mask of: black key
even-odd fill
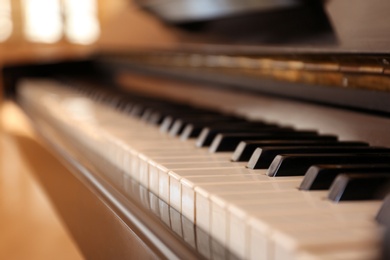
[[[239,119],[234,117],[230,117],[222,115],[202,115],[202,116],[194,118],[184,118],[176,119],[172,126],[169,130],[169,135],[174,136],[181,135],[185,128],[188,124],[193,124],[198,125],[202,124],[203,126],[206,124],[213,124],[215,125],[219,123],[223,123],[242,122],[242,119]]]
[[[306,173],[304,178],[300,186],[300,190],[325,190],[329,188],[334,180],[339,174],[344,173],[365,174],[368,172],[373,173],[377,173],[389,171],[390,173],[390,164],[384,165],[374,165],[368,164],[366,165],[319,165],[311,166]]]
[[[118,109],[121,111],[127,111],[125,112],[129,111],[127,110],[129,102],[127,101],[122,100],[122,101],[119,102],[116,107]]]
[[[128,103],[128,99],[127,101],[125,98],[117,96],[113,96],[115,97],[111,97],[108,102],[110,106],[114,107],[116,109],[120,109]],[[93,95],[92,93],[91,95]]]
[[[311,139],[312,136],[317,136],[317,132],[305,131],[296,132],[290,131],[285,131],[263,130],[255,131],[244,133],[221,133],[216,136],[211,145],[209,151],[211,152],[234,151],[240,142],[246,140],[282,140],[307,139]]]
[[[204,128],[208,127],[215,128],[213,127],[221,128],[225,127],[230,129],[231,125],[238,126],[250,126],[254,124],[251,122],[246,121],[243,119],[237,119],[237,122],[231,123],[233,122],[218,122],[196,123],[188,123],[184,128],[180,137],[181,140],[187,140],[191,138],[195,138],[199,137]],[[275,125],[269,125],[267,123],[267,127],[271,128],[274,127],[278,127]],[[261,124],[265,126],[265,125],[266,124],[262,123]],[[212,137],[210,142],[211,144],[212,139]]]
[[[140,117],[142,121],[148,122],[148,121],[153,114],[157,111],[154,104],[151,105],[147,103],[143,102],[137,102],[135,107],[133,108],[138,110],[136,112],[135,114],[133,110],[131,113],[133,115]]]
[[[123,106],[121,108],[122,112],[126,113],[130,113],[130,112],[133,107],[133,103],[129,102],[125,104],[123,104]]]
[[[129,112],[130,115],[137,117],[143,117],[143,120],[147,120],[150,115],[152,114],[153,108],[154,107],[156,106],[157,102],[147,101],[141,98],[134,98],[132,101],[132,107],[130,111]]]
[[[150,108],[148,108],[142,113],[141,117],[141,121],[142,120],[147,122],[150,118],[154,112],[154,109]],[[154,119],[158,120],[161,118],[156,118]]]
[[[160,129],[159,127],[160,132],[165,133],[169,132],[168,131],[171,127],[172,126],[175,119],[173,116],[166,116],[163,120],[161,124],[160,125]]]
[[[378,174],[367,173],[366,175],[358,174],[342,174],[337,177],[330,188],[328,196],[329,199],[336,202],[342,201],[359,200],[366,200],[383,199],[388,193],[390,189],[390,172],[386,173]]]
[[[136,117],[140,117],[143,113],[145,111],[146,107],[140,104],[135,103],[132,107],[131,111],[129,111],[129,114],[132,116]]]
[[[368,144],[363,142],[339,142],[335,140],[316,140],[318,139],[312,140],[298,140],[287,140],[279,141],[275,140],[267,141],[244,141],[240,142],[233,154],[231,160],[237,162],[245,161],[249,161],[249,160],[256,148],[275,147],[288,146],[292,147],[299,146],[328,146],[332,147],[336,146],[368,146]],[[313,137],[316,138],[317,136]]]
[[[198,111],[192,110],[194,111],[188,112],[179,112],[167,114],[163,119],[161,124],[160,125],[160,132],[164,133],[168,133],[171,128],[172,127],[174,122],[178,119],[185,118],[197,118],[205,116],[212,116],[216,114],[210,112],[206,112],[202,110]]]
[[[286,132],[294,132],[294,130],[290,128],[283,128],[272,125],[267,125],[263,123],[244,122],[239,124],[230,124],[222,126],[208,127],[203,128],[197,140],[196,145],[199,147],[203,147],[211,145],[215,137],[219,134],[238,133],[257,133],[263,131]]]
[[[251,169],[267,169],[270,165],[276,156],[282,154],[333,154],[331,153],[342,154],[359,153],[370,154],[374,153],[377,154],[382,153],[386,153],[390,154],[390,148],[364,147],[270,147],[268,148],[257,148],[250,159],[248,163],[247,167]]]
[[[190,116],[184,117],[186,116],[176,118],[172,126],[169,130],[169,134],[172,135],[177,135],[181,134],[184,130],[186,126],[190,124],[201,125],[202,127],[210,125],[217,125],[218,123],[225,124],[230,124],[238,122],[246,122],[242,119],[241,119],[220,114],[203,114],[201,115],[194,116]]]
[[[148,110],[145,111],[142,117],[143,120],[151,124],[157,125],[161,125],[168,117],[173,122],[176,118],[180,117],[184,117],[192,115],[193,116],[200,116],[197,114],[202,114],[206,113],[202,110],[197,110],[191,107],[174,106],[170,105],[172,106],[161,108],[156,108],[150,109],[149,115],[147,114]]]
[[[181,135],[180,134],[180,139],[184,141],[185,140],[187,140],[191,138],[195,138],[199,136],[202,130],[206,125],[199,124],[195,124],[189,123],[184,128]]]
[[[309,168],[310,166],[315,165],[322,164],[326,165],[335,164],[384,164],[389,163],[390,158],[390,154],[319,154],[315,155],[311,154],[294,154],[292,155],[286,154],[284,155],[279,155],[275,157],[268,170],[267,175],[272,177],[289,176],[303,176]]]

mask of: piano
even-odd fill
[[[118,33],[108,34],[105,47],[87,59],[71,60],[7,66],[3,69],[5,95],[21,107],[50,151],[68,168],[69,172],[40,172],[39,178],[85,257],[89,259],[311,259],[389,259],[390,234],[387,230],[390,214],[389,179],[390,173],[390,80],[389,2],[378,0],[301,1],[297,0],[219,1],[164,0],[152,1],[133,1],[138,8],[128,8],[112,27],[119,26]],[[145,27],[170,33],[159,42],[147,31],[137,30],[130,40],[123,33],[123,21],[134,21],[140,14],[154,20]],[[122,42],[122,47],[111,48],[118,42]]]

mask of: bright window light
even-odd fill
[[[52,43],[56,42],[61,39],[63,31],[62,32],[63,26],[61,16],[61,5],[60,0],[24,0],[25,14],[24,24],[25,32],[27,40],[35,42]]]
[[[13,27],[11,16],[11,10],[10,1],[8,0],[0,0],[0,42],[2,42],[6,40],[10,37],[12,33]]]
[[[64,10],[66,19],[65,24],[65,32],[66,36],[70,42],[74,43],[83,44],[90,44],[97,40],[99,36],[100,32],[99,24],[97,16],[97,7],[96,0],[64,0]]]

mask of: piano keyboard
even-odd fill
[[[26,109],[41,115],[44,122],[53,125],[88,157],[98,155],[105,158],[119,169],[117,173],[107,173],[116,184],[125,188],[129,180],[137,182],[151,193],[148,203],[152,211],[159,212],[163,221],[183,234],[186,230],[168,213],[156,208],[158,204],[151,201],[160,200],[177,211],[237,257],[244,259],[374,259],[378,257],[383,228],[375,221],[384,193],[378,193],[390,179],[390,150],[382,147],[373,147],[358,141],[339,141],[337,136],[318,133],[312,130],[298,130],[263,121],[249,121],[237,116],[162,101],[137,95],[122,97],[113,95],[108,91],[67,85],[53,80],[26,80],[18,87],[18,102]],[[205,258],[214,258],[202,245],[201,237],[199,233],[192,241]],[[368,192],[357,194],[356,189],[362,187]]]

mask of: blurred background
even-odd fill
[[[104,23],[104,18],[107,13],[116,12],[112,9],[118,8],[113,4],[105,5],[104,3],[110,1],[84,0],[80,1],[74,0],[0,0],[0,59],[4,62],[12,60],[26,59],[38,54],[39,51],[46,52],[61,49],[62,52],[67,52],[72,49],[94,45],[99,37],[101,29],[101,23]],[[111,1],[119,4],[122,1]]]
[[[83,257],[56,213],[48,198],[40,186],[33,172],[40,171],[44,167],[49,171],[67,171],[57,159],[41,148],[39,141],[24,115],[12,102],[1,101],[0,108],[0,259],[83,259]],[[118,15],[133,8],[130,1],[118,0],[0,0],[0,68],[7,64],[30,62],[38,62],[43,60],[60,59],[68,57],[82,57],[94,51],[100,46],[116,46],[111,42],[115,37],[108,35],[109,40],[102,44],[101,40],[107,27],[113,27],[110,23]],[[27,146],[20,143],[18,137],[27,137],[34,142]],[[131,27],[117,28],[131,31]],[[0,72],[0,83],[2,81]]]
[[[151,44],[158,42],[159,46],[171,42],[174,37],[171,32],[163,29],[164,25],[160,24],[151,14],[140,11],[140,7],[131,1],[121,0],[0,0],[0,65],[6,63],[22,62],[27,60],[56,58],[68,55],[75,56],[87,54],[96,49],[113,49],[121,47],[138,46],[146,47]]]

